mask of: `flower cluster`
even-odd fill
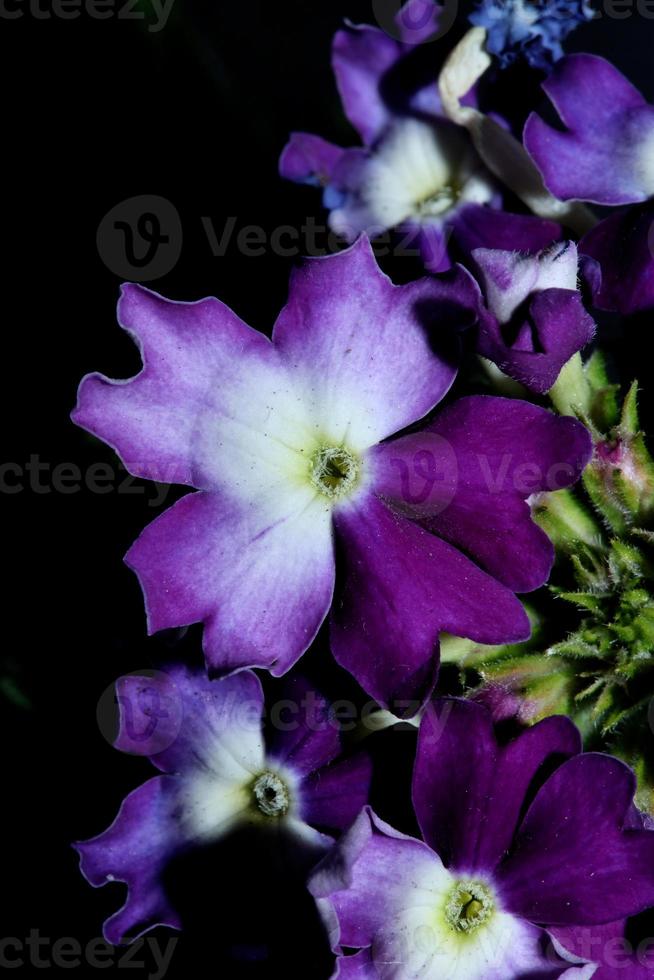
[[[411,0],[398,16],[396,38],[375,27],[347,25],[333,40],[333,67],[346,114],[363,144],[346,150],[311,134],[295,133],[280,157],[283,177],[320,186],[331,226],[346,247],[327,258],[309,259],[293,272],[286,304],[268,336],[251,328],[217,298],[174,303],[140,286],[124,286],[117,319],[138,345],[144,367],[129,381],[91,374],[82,380],[73,420],[113,448],[131,475],[192,488],[142,532],[124,559],[143,589],[149,632],[201,624],[205,668],[175,663],[151,678],[129,675],[116,683],[121,716],[116,748],[149,758],[159,773],[127,796],[110,828],[76,846],[91,885],[126,882],[128,900],[104,925],[108,941],[124,942],[159,924],[185,929],[191,903],[180,909],[168,882],[174,863],[242,830],[292,850],[303,892],[322,917],[335,959],[333,977],[396,980],[442,977],[481,980],[654,976],[654,952],[634,926],[654,904],[654,752],[646,745],[648,708],[654,691],[654,467],[638,417],[635,381],[624,400],[601,352],[603,313],[624,318],[654,307],[654,110],[611,64],[591,54],[564,56],[560,42],[589,12],[577,2],[482,3],[455,49],[431,43],[440,13],[432,5],[420,31],[407,29],[426,4]],[[523,56],[526,71],[549,70],[543,88],[562,120],[558,129],[533,112],[523,126],[493,110],[493,56],[501,66]],[[377,722],[348,732],[332,714],[329,700],[295,665],[322,641]],[[394,818],[393,794],[373,748],[384,725],[401,732],[413,764],[413,816]],[[410,237],[425,268],[421,276],[397,286],[376,262],[372,239],[383,230]],[[601,220],[587,204],[618,207]],[[279,704],[292,708],[292,723],[280,723]]]

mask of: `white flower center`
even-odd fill
[[[359,192],[373,223],[389,228],[411,218],[426,222],[436,220],[461,203],[486,203],[493,197],[493,187],[465,137],[447,124],[436,126],[411,118],[396,124],[380,142],[366,166]]]
[[[255,805],[261,813],[268,817],[284,817],[288,811],[290,806],[290,798],[288,788],[280,776],[268,769],[257,777],[252,786],[252,793]]]
[[[358,460],[350,451],[343,447],[323,446],[317,450],[311,458],[310,467],[310,478],[313,485],[324,495],[333,499],[340,498],[354,490],[359,475],[360,465]]]
[[[492,915],[495,907],[491,891],[487,885],[481,882],[472,880],[459,880],[449,894],[445,906],[445,918],[448,926],[456,932],[470,934],[487,922]]]

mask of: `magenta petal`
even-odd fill
[[[123,752],[148,756],[157,767],[167,773],[184,772],[200,766],[211,770],[217,741],[224,737],[233,741],[248,735],[260,738],[264,694],[256,674],[246,671],[219,681],[210,681],[205,673],[177,665],[152,677],[126,676],[119,679],[116,686],[120,715],[120,729],[115,745]]]
[[[291,134],[289,141],[282,152],[279,163],[280,176],[298,183],[308,183],[324,186],[330,183],[335,169],[346,151],[316,135],[308,133],[297,132]]]
[[[193,303],[171,302],[140,286],[128,285],[123,288],[118,310],[119,323],[137,340],[144,363],[142,372],[129,381],[113,381],[99,374],[88,375],[81,382],[73,420],[109,444],[120,456],[128,471],[136,476],[168,483],[192,484],[192,451],[198,415],[204,410],[209,392],[215,393],[233,372],[233,364],[239,361],[246,372],[248,360],[272,365],[274,353],[267,337],[250,328],[222,303],[212,298]]]
[[[617,312],[626,315],[654,308],[654,200],[644,205],[618,210],[603,220],[583,238],[580,244],[580,251],[598,262],[601,269],[601,279],[594,289],[594,303],[600,309]]]
[[[171,808],[172,790],[171,777],[159,776],[150,780],[130,794],[124,801],[117,817],[109,829],[97,837],[74,845],[81,857],[80,868],[85,878],[96,888],[112,881],[127,882],[128,897],[122,909],[107,920],[104,927],[105,938],[112,944],[119,944],[161,924],[180,929],[181,923],[168,901],[161,883],[161,872],[170,857],[180,845],[180,833]]]
[[[512,853],[496,872],[507,907],[527,919],[552,925],[600,924],[637,914],[654,904],[654,832],[647,830],[622,829],[631,806],[637,782],[631,770],[620,761],[598,753],[589,753],[571,759],[559,767],[538,792],[517,833]]]
[[[336,33],[332,48],[332,65],[346,116],[361,136],[364,143],[369,145],[379,136],[389,119],[389,112],[384,103],[380,89],[381,80],[386,71],[395,64],[401,54],[400,44],[380,29],[365,25],[353,25]]]
[[[335,525],[344,550],[341,590],[333,609],[331,636],[334,657],[353,675],[370,695],[386,705],[397,699],[415,711],[433,687],[437,666],[437,634],[443,630],[484,643],[515,642],[529,637],[530,628],[526,614],[515,596],[455,549],[393,511],[372,495],[335,512]]]
[[[210,665],[223,672],[254,666],[267,667],[278,676],[290,668],[311,643],[329,609],[333,592],[334,564],[330,517],[318,503],[295,515],[291,498],[286,501],[289,510],[272,523],[266,512],[246,503],[227,503],[218,494],[198,493],[187,495],[145,529],[124,558],[137,574],[144,592],[150,632],[205,621],[204,650]]]
[[[567,129],[563,132],[550,126],[534,112],[527,121],[524,134],[525,146],[540,170],[551,193],[563,200],[578,199],[602,204],[613,205],[644,201],[654,193],[654,167],[652,163],[652,147],[654,143],[654,107],[649,106],[641,94],[613,65],[601,58],[590,54],[572,54],[560,60],[543,86]]]
[[[526,731],[506,747],[499,746],[496,740],[490,713],[480,705],[459,699],[438,699],[428,706],[421,722],[413,781],[413,797],[416,814],[425,841],[434,848],[447,866],[462,871],[493,870],[511,844],[530,784],[545,765],[564,759],[581,751],[580,737],[574,725],[565,717],[548,718]]]
[[[272,337],[283,358],[306,383],[308,390],[321,392],[320,419],[329,419],[332,427],[356,450],[363,450],[425,415],[445,394],[455,378],[456,367],[433,350],[441,345],[437,328],[445,303],[447,313],[451,305],[450,293],[436,280],[426,278],[405,286],[394,286],[379,268],[368,240],[362,236],[350,249],[327,259],[310,259],[292,276],[288,303],[277,320]]]

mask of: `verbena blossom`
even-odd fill
[[[345,114],[362,139],[363,147],[344,149],[310,133],[294,133],[280,160],[280,173],[290,180],[322,186],[331,229],[352,242],[362,231],[373,237],[394,228],[403,235],[404,245],[417,249],[427,270],[437,272],[450,267],[449,236],[466,253],[477,245],[537,252],[560,236],[558,224],[532,216],[503,213],[501,190],[475,150],[467,132],[449,121],[442,107],[435,78],[437,71],[433,45],[419,42],[433,32],[433,24],[426,22],[423,34],[406,28],[413,3],[408,4],[398,13],[399,41],[370,25],[349,25],[334,36],[332,62]],[[439,9],[434,5],[434,18],[439,19]]]
[[[506,67],[521,58],[536,69],[547,70],[552,64],[563,56],[562,42],[576,27],[592,18],[595,14],[587,0],[481,0],[476,9],[470,16],[470,23],[487,29],[486,49],[497,57],[501,66]]]
[[[553,386],[562,368],[573,355],[592,340],[595,330],[594,321],[584,307],[577,283],[578,263],[577,249],[573,241],[555,244],[535,257],[490,249],[475,249],[472,255],[484,292],[485,304],[480,307],[477,334],[477,350],[499,366],[502,371],[535,392],[544,393]]]
[[[178,666],[155,678],[128,675],[116,682],[121,724],[116,746],[123,751],[147,756],[161,773],[127,795],[113,824],[101,835],[75,845],[81,857],[81,872],[94,887],[116,881],[127,883],[128,893],[125,905],[105,922],[106,941],[116,944],[139,935],[159,924],[180,928],[182,923],[167,892],[164,876],[172,860],[190,850],[211,844],[245,824],[263,831],[286,831],[314,862],[333,842],[329,835],[347,828],[368,798],[370,763],[364,752],[342,759],[339,732],[327,716],[325,702],[302,681],[295,680],[291,711],[265,742],[262,730],[264,700],[260,682],[251,671],[213,682],[202,672]]]
[[[367,808],[313,873],[309,887],[321,902],[337,951],[343,947],[363,950],[357,956],[339,958],[334,976],[351,978],[497,980],[562,977],[584,979],[595,975],[596,963],[567,949],[559,938],[580,927],[600,925],[640,913],[654,903],[654,833],[643,828],[633,803],[636,780],[630,769],[619,760],[597,753],[581,754],[581,737],[573,724],[562,716],[548,718],[507,743],[498,742],[489,713],[480,705],[457,699],[437,701],[421,722],[413,782],[413,800],[422,841],[400,834]]]
[[[595,302],[601,308],[627,314],[654,307],[654,108],[632,84],[608,61],[592,54],[576,54],[565,57],[557,64],[543,86],[560,117],[563,128],[555,128],[534,113],[528,118],[524,135],[525,146],[539,169],[549,190],[561,200],[576,199],[609,206],[628,205],[606,218],[581,240],[580,252],[597,260],[601,269],[601,279],[595,283]]]
[[[379,270],[368,242],[363,238],[347,252],[306,263],[292,278],[289,300],[274,326],[272,343],[214,298],[191,304],[169,302],[141,287],[126,287],[119,309],[120,323],[137,337],[144,360],[143,372],[124,383],[91,374],[81,384],[75,420],[116,448],[132,475],[197,487],[147,527],[125,557],[143,585],[150,631],[204,622],[204,652],[211,669],[224,673],[254,666],[285,674],[309,646],[332,605],[338,552],[339,576],[331,623],[331,646],[336,659],[381,703],[427,697],[436,680],[438,633],[443,630],[484,643],[516,642],[529,636],[529,621],[514,592],[536,589],[547,579],[555,555],[547,537],[532,521],[527,498],[537,491],[561,489],[575,482],[591,455],[590,435],[580,423],[518,400],[467,397],[445,409],[424,431],[388,442],[388,438],[427,414],[446,394],[457,372],[450,355],[437,352],[450,344],[449,325],[468,322],[472,280],[463,270],[396,288]]]

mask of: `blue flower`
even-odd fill
[[[548,70],[563,54],[561,42],[580,24],[593,18],[594,13],[587,0],[481,0],[476,11],[469,18],[473,25],[486,28],[488,33],[487,50],[497,57],[502,67],[506,67],[522,56],[533,68]]]

